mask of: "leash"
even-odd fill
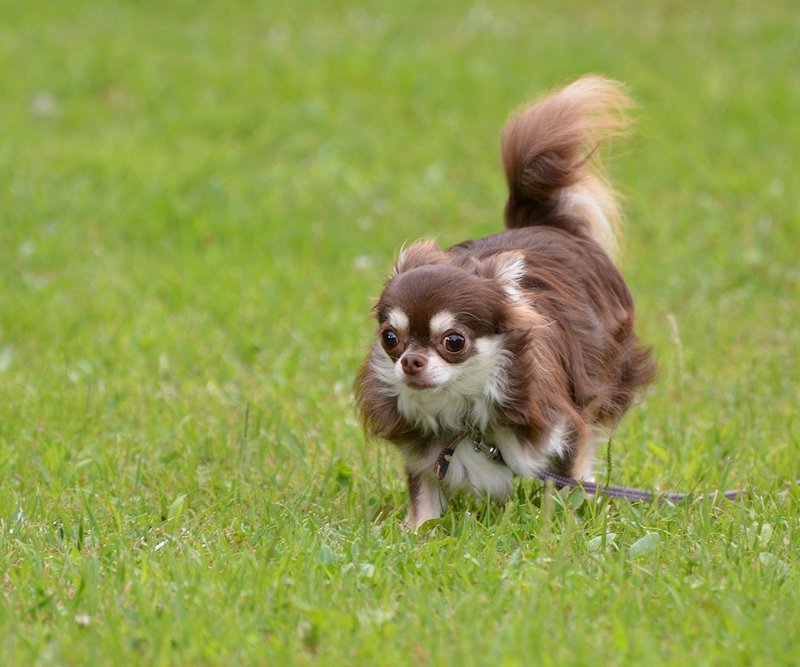
[[[548,471],[538,471],[534,472],[535,477],[545,482],[550,480],[554,482],[556,488],[573,487],[581,488],[585,493],[626,500],[633,502],[642,502],[677,503],[689,499],[701,500],[706,497],[713,498],[720,496],[731,501],[744,499],[748,492],[744,489],[735,489],[723,492],[716,492],[694,496],[690,493],[668,492],[653,492],[637,488],[600,484],[595,482],[579,480]]]
[[[694,495],[690,493],[668,492],[655,492],[637,488],[603,484],[581,480],[544,470],[535,470],[533,476],[543,482],[552,481],[557,489],[569,487],[579,488],[589,495],[602,496],[636,502],[678,503],[687,500],[697,500],[720,497],[733,501],[744,499],[748,494],[747,489],[734,489],[723,492],[713,492],[708,494]],[[443,447],[434,465],[434,473],[440,481],[444,480],[457,444],[467,436],[471,439],[475,451],[483,453],[489,459],[500,465],[506,464],[498,447],[487,443],[479,432],[473,429],[467,429],[450,438]],[[795,480],[795,484],[800,488],[800,480]]]

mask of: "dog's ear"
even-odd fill
[[[448,255],[442,250],[434,240],[425,240],[414,243],[409,247],[402,250],[395,264],[394,271],[394,275],[398,275],[402,273],[421,266],[446,264],[450,262]]]
[[[519,301],[521,294],[521,285],[526,269],[526,260],[523,253],[516,251],[505,251],[480,261],[477,270],[482,277],[495,281],[512,301]]]

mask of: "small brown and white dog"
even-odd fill
[[[537,470],[549,469],[578,479],[591,479],[595,449],[631,405],[635,391],[650,382],[656,370],[649,349],[639,347],[634,329],[634,304],[626,284],[613,262],[620,215],[615,195],[595,168],[599,143],[622,130],[629,100],[618,83],[589,75],[527,107],[509,119],[502,136],[502,160],[509,189],[505,215],[506,231],[477,240],[464,241],[444,252],[431,240],[415,243],[401,253],[374,310],[378,323],[377,338],[355,381],[355,395],[367,432],[395,443],[404,457],[410,496],[408,523],[413,529],[443,513],[450,493],[461,488],[502,501],[511,495],[513,476],[530,476]]]

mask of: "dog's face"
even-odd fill
[[[435,265],[417,268],[394,277],[385,290],[376,308],[378,323],[378,340],[387,362],[391,363],[394,382],[418,391],[453,387],[466,372],[491,361],[487,356],[493,356],[491,343],[500,332],[502,294],[487,280],[450,265]]]
[[[522,253],[502,251],[484,254],[478,244],[445,253],[433,241],[414,243],[401,254],[374,310],[378,324],[376,341],[355,382],[356,400],[368,431],[396,441],[411,430],[427,433],[461,430],[468,425],[485,429],[498,415],[497,410],[513,411],[516,419],[526,421],[519,411],[529,402],[525,388],[538,372],[535,359],[527,353],[529,338],[540,323],[534,311],[519,298],[527,263]]]
[[[374,310],[378,321],[377,339],[368,363],[384,394],[395,398],[397,409],[404,419],[425,430],[436,431],[442,426],[454,426],[470,414],[479,422],[485,422],[489,403],[498,400],[504,389],[507,359],[502,328],[507,296],[494,280],[449,263],[434,263],[401,270],[390,279]]]

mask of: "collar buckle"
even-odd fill
[[[483,436],[478,430],[472,427],[467,431],[475,451],[483,454],[490,460],[495,461],[499,461],[502,456],[499,448],[495,445],[486,442]]]
[[[482,453],[488,459],[497,463],[504,464],[501,451],[497,446],[486,442],[482,433],[474,427],[470,426],[464,431],[458,433],[449,440],[446,443],[442,448],[434,465],[434,473],[438,480],[442,481],[445,477],[457,445],[459,441],[466,437],[470,439],[473,445],[474,451]]]

